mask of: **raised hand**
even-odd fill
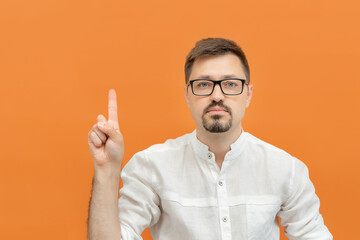
[[[121,167],[121,163],[124,153],[124,146],[123,137],[120,131],[118,121],[117,109],[116,92],[112,88],[109,92],[108,111],[108,120],[102,115],[98,115],[97,119],[97,123],[93,125],[92,129],[88,132],[88,142],[91,154],[94,160],[95,171],[95,175],[100,172],[103,174],[116,174],[120,173]]]

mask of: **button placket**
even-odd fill
[[[219,172],[217,168],[216,168],[217,166],[215,161],[213,161],[214,157],[212,153],[209,150],[206,156],[207,160],[206,162],[215,181],[216,182],[218,178],[219,174]],[[206,160],[205,158],[204,160]]]
[[[220,179],[217,180],[217,189],[219,206],[220,228],[221,226],[222,238],[224,240],[231,240],[231,227],[229,215],[228,195],[226,185],[226,181],[224,180],[225,176],[225,172],[224,172],[220,175]]]

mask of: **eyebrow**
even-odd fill
[[[227,79],[236,78],[240,78],[236,75],[232,74],[226,74],[228,75],[223,75],[222,74],[221,79]],[[196,79],[207,79],[212,80],[213,78],[209,75],[201,75]]]

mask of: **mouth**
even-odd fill
[[[219,114],[223,113],[227,113],[227,111],[225,109],[221,108],[211,108],[206,112],[208,113]]]

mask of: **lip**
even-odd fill
[[[215,108],[211,108],[206,112],[211,113],[226,113],[227,111],[225,109],[216,107]]]

